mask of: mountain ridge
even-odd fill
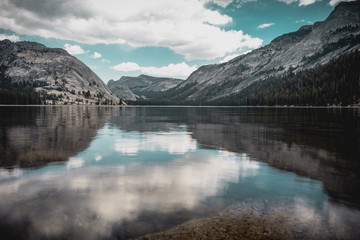
[[[163,97],[157,98],[161,101],[184,102],[208,102],[238,93],[239,93],[254,83],[263,81],[270,77],[279,77],[291,73],[295,73],[322,65],[341,55],[346,55],[356,50],[360,49],[360,1],[353,2],[343,2],[337,5],[331,14],[323,21],[301,27],[296,31],[282,35],[272,40],[269,44],[244,55],[239,56],[227,62],[219,64],[206,65],[202,66],[191,74],[186,80],[174,88],[166,92]]]
[[[156,96],[160,93],[170,89],[180,84],[184,80],[174,78],[160,77],[156,77],[142,74],[136,77],[122,76],[118,81],[110,80],[107,84],[109,88],[114,94],[123,99],[128,100],[135,101],[138,99],[145,99],[150,98]]]
[[[0,41],[0,64],[2,71],[1,88],[10,96],[25,91],[37,94],[43,104],[119,104],[121,100],[112,94],[105,83],[87,66],[83,62],[72,56],[65,50],[57,48],[49,48],[42,44],[33,42],[21,41],[14,43],[8,40]],[[10,103],[13,100],[9,99]]]

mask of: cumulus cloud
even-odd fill
[[[232,0],[215,0],[211,1],[218,5],[225,8],[226,7],[232,2],[234,1]]]
[[[20,40],[19,36],[13,34],[11,35],[4,34],[0,34],[0,40],[8,39],[9,40],[15,42]]]
[[[142,73],[154,76],[165,77],[186,78],[194,71],[198,68],[194,65],[195,66],[190,66],[184,62],[176,64],[170,64],[166,66],[159,67],[149,66],[151,67],[146,67],[140,66],[136,63],[132,62],[124,62],[126,63],[121,63],[115,66],[111,67],[113,70],[125,72],[137,71],[141,71]]]
[[[13,1],[0,1],[0,28],[11,30],[19,34],[33,35],[35,33],[43,37],[71,40],[81,43],[92,44],[102,43],[107,44],[127,44],[133,47],[159,46],[168,48],[190,60],[195,59],[213,59],[227,55],[245,48],[256,48],[262,45],[262,40],[248,35],[239,30],[225,30],[220,27],[231,22],[233,18],[214,10],[207,9],[206,4],[213,0],[179,0],[175,1],[161,0],[146,1],[140,0],[125,0],[121,1],[111,0],[98,1],[94,0],[87,1],[83,0],[31,0],[25,1],[15,0]],[[217,4],[225,6],[231,2],[228,0],[215,0]]]
[[[129,72],[132,71],[137,71],[141,69],[141,68],[137,63],[131,62],[124,62],[126,63],[122,63],[112,67],[110,68],[117,71]]]
[[[329,5],[334,6],[340,2],[350,2],[355,0],[330,0]]]
[[[100,53],[96,52],[93,52],[95,53],[89,57],[96,59],[99,58],[103,57],[102,56]]]
[[[265,23],[260,25],[256,28],[258,29],[262,29],[267,28],[274,25],[274,23]]]
[[[64,47],[64,48],[69,54],[74,55],[78,55],[86,53],[86,51],[84,50],[78,45],[65,44]]]
[[[251,50],[247,50],[249,51],[246,51],[240,54],[235,54],[229,55],[224,58],[222,60],[221,59],[219,63],[224,63],[229,61],[239,56],[247,54],[247,53],[251,52]]]
[[[224,63],[229,61],[237,57],[238,56],[240,55],[237,54],[231,54],[233,55],[229,55],[224,58],[221,60],[220,59],[220,63]]]
[[[310,5],[316,2],[317,1],[321,1],[319,0],[277,0],[283,2],[287,4],[296,3],[294,2],[298,3],[299,6],[305,6]]]

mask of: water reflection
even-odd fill
[[[291,209],[291,213],[311,228],[312,224],[333,229],[334,238],[350,239],[360,234],[354,227],[360,221],[359,202],[360,173],[359,169],[360,149],[360,115],[358,110],[307,109],[187,108],[128,108],[106,107],[0,107],[0,225],[0,231],[10,238],[18,239],[59,238],[116,238],[121,239],[163,230],[191,219],[215,213],[231,205],[234,212],[238,203],[268,201],[265,205],[273,209],[278,201]],[[348,231],[354,235],[341,235],[341,231]]]
[[[151,164],[143,163],[137,163],[125,165],[120,164],[115,167],[97,167],[66,171],[49,171],[21,178],[16,181],[6,182],[0,185],[0,190],[2,197],[0,204],[0,215],[5,216],[15,224],[26,219],[32,223],[27,230],[36,236],[45,236],[49,238],[60,237],[66,234],[79,234],[88,239],[100,237],[110,237],[112,233],[112,225],[126,221],[136,221],[143,212],[153,212],[154,215],[159,214],[173,215],[181,211],[191,211],[203,213],[204,206],[200,206],[207,198],[216,196],[221,193],[230,182],[236,183],[238,179],[256,175],[258,167],[258,163],[251,161],[246,157],[220,152],[190,153],[186,154],[164,164],[160,163]],[[66,168],[80,168],[85,160],[78,157],[69,160],[66,164]],[[170,225],[174,223],[163,223]]]
[[[155,133],[151,132],[142,133],[142,134],[133,132],[120,134],[119,138],[115,140],[114,149],[118,152],[128,155],[136,155],[140,151],[149,151],[153,152],[158,151],[163,151],[167,152],[171,154],[183,154],[190,151],[194,151],[197,149],[196,142],[186,130],[184,127],[182,131],[160,132]]]
[[[86,149],[96,134],[97,130],[103,126],[109,116],[110,113],[108,108],[83,107],[6,107],[2,106],[0,110],[0,167],[11,167],[15,166],[26,167],[33,167],[42,166],[50,162],[67,161],[69,157],[76,155],[77,153]]]

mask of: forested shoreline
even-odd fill
[[[360,51],[354,51],[352,53],[336,58],[325,64],[314,68],[296,73],[290,72],[284,76],[278,77],[271,76],[264,80],[252,84],[237,94],[210,101],[193,101],[171,100],[166,100],[167,92],[162,97],[155,99],[133,101],[129,101],[129,104],[138,105],[197,105],[242,106],[316,106],[345,106],[359,104],[360,100]]]

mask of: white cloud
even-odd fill
[[[0,1],[0,28],[12,30],[17,33],[31,35],[35,33],[41,36],[74,41],[87,44],[95,44],[99,43],[110,44],[127,44],[133,47],[156,46],[167,47],[176,53],[185,56],[187,60],[198,59],[215,59],[246,48],[256,48],[262,45],[262,40],[245,34],[240,30],[224,30],[219,27],[231,22],[232,18],[215,10],[211,10],[204,7],[212,0],[179,0],[175,1],[161,0],[146,1],[140,0],[125,0],[121,1],[111,0],[98,1],[94,0],[64,0],[60,1],[46,0],[40,1],[34,0],[26,1]],[[228,0],[217,0],[216,2],[224,6],[231,2]]]
[[[196,65],[190,66],[184,62],[176,64],[170,64],[166,66],[159,67],[149,66],[151,67],[146,67],[140,66],[136,63],[132,62],[125,62],[112,67],[111,67],[113,70],[125,72],[137,71],[141,71],[142,73],[147,74],[153,76],[164,77],[185,78],[187,78],[191,73],[197,69]]]
[[[141,69],[141,68],[137,63],[131,62],[125,62],[127,63],[122,63],[112,67],[110,68],[117,71],[128,72],[133,71],[137,71]]]
[[[340,2],[350,2],[355,0],[330,0],[329,5],[334,6]]]
[[[236,57],[240,55],[237,54],[231,54],[233,55],[229,55],[224,58],[221,60],[220,59],[220,63],[224,63],[229,61],[235,58]]]
[[[234,1],[232,0],[215,0],[211,1],[218,5],[225,8],[226,7],[232,2]]]
[[[243,4],[250,2],[257,2],[257,0],[236,0],[236,6],[237,8],[241,8]]]
[[[305,6],[310,5],[316,2],[316,0],[300,0],[299,2],[299,6]]]
[[[235,54],[229,55],[224,58],[222,60],[221,59],[219,63],[224,63],[229,61],[239,56],[247,54],[247,53],[251,52],[251,50],[247,50],[249,51],[246,51],[240,54]]]
[[[13,42],[19,41],[20,40],[19,36],[13,34],[11,35],[4,34],[0,34],[0,40],[2,40],[7,39]]]
[[[103,157],[100,155],[96,155],[95,157],[95,161],[97,161],[97,162],[101,160],[102,160]]]
[[[111,61],[107,59],[101,59],[101,62],[106,63],[111,63]]]
[[[65,44],[64,47],[64,48],[69,54],[74,55],[78,55],[86,53],[86,51],[84,50],[78,45]]]
[[[96,59],[99,58],[103,57],[102,56],[100,53],[96,52],[93,52],[95,53],[89,57]]]
[[[265,23],[260,25],[256,28],[258,29],[262,29],[267,28],[274,25],[274,23]]]
[[[277,0],[283,2],[287,4],[289,4],[297,2],[299,6],[305,6],[310,5],[316,2],[317,1],[321,1],[319,0]]]
[[[311,21],[307,21],[303,19],[299,20],[298,20],[294,23],[302,23],[313,24],[313,22]]]

